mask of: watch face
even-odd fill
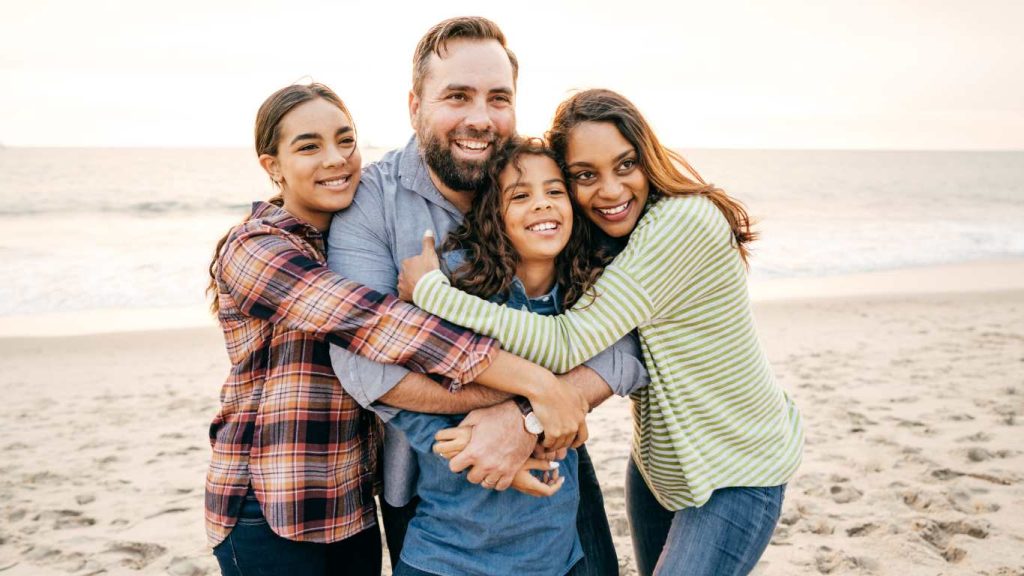
[[[527,415],[524,418],[525,427],[528,432],[532,434],[541,434],[544,430],[543,426],[535,413],[532,412]]]

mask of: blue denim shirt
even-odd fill
[[[471,483],[461,474],[454,474],[449,470],[447,461],[432,452],[433,435],[441,429],[457,426],[465,416],[449,416],[400,411],[388,424],[402,430],[415,451],[420,472],[416,487],[420,502],[407,531],[401,557],[409,565],[424,571],[444,576],[469,574],[563,576],[583,556],[575,521],[579,501],[577,452],[571,449],[560,465],[560,472],[565,478],[562,488],[551,497],[539,498],[523,494],[512,489],[502,492],[486,489]],[[506,304],[542,314],[556,314],[561,309],[557,286],[549,293],[536,299],[529,299],[523,286],[516,278]],[[452,271],[461,263],[464,256],[458,252],[442,255]]]

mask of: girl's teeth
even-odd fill
[[[553,223],[544,223],[528,227],[532,231],[543,231],[555,229],[556,225]]]

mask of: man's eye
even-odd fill
[[[457,93],[456,94],[452,94],[447,97],[451,100],[459,101],[463,101],[467,100],[467,96],[465,94]]]

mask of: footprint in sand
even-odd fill
[[[33,521],[38,522],[53,522],[53,528],[58,530],[72,528],[91,526],[95,524],[96,520],[90,517],[84,516],[81,511],[71,510],[49,510],[40,513],[33,517]]]
[[[123,566],[136,570],[144,568],[157,558],[166,552],[166,548],[156,544],[135,542],[117,542],[108,546],[105,552],[111,554],[121,557],[119,563]]]
[[[973,447],[968,449],[967,454],[967,459],[972,462],[982,462],[993,459],[1002,459],[1015,456],[1019,454],[1019,451],[1007,450],[988,451],[988,449],[981,447]]]
[[[870,573],[878,570],[879,566],[878,562],[873,559],[849,556],[840,550],[834,550],[827,546],[820,546],[815,554],[815,565],[819,573],[824,574],[830,574],[837,571],[846,572],[850,570],[858,571],[862,571]]]
[[[988,522],[981,520],[961,520],[946,522],[939,522],[927,519],[919,519],[914,522],[913,528],[921,538],[939,552],[947,562],[956,563],[964,559],[968,552],[950,543],[954,536],[962,534],[978,539],[984,539],[988,537],[990,529]]]

